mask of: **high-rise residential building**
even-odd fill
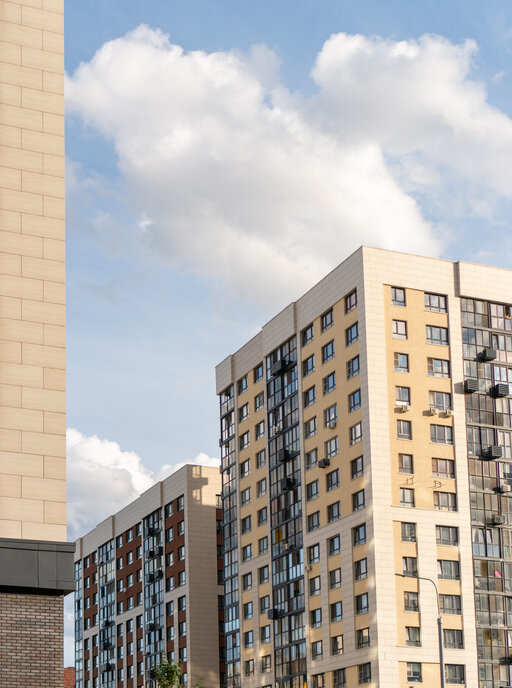
[[[224,520],[226,666],[227,688],[304,688],[354,688],[361,685],[390,688],[441,684],[436,595],[438,589],[446,686],[497,688],[512,685],[512,366],[512,272],[463,262],[452,262],[362,247],[298,300],[276,315],[256,336],[217,367],[217,391],[220,396],[222,493]]]
[[[0,465],[0,686],[61,686],[63,681],[63,595],[73,587],[73,545],[66,542],[65,424],[65,266],[64,243],[64,37],[63,0],[12,0],[0,3],[0,153]]]
[[[222,516],[220,500],[220,476],[218,468],[192,465],[187,465],[166,479],[156,484],[129,505],[100,524],[76,543],[75,564],[75,688],[156,688],[154,670],[165,652],[170,660],[181,663],[184,685],[192,686],[202,679],[208,688],[219,688],[223,667],[222,608]]]

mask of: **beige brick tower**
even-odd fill
[[[70,564],[72,545],[66,544],[65,421],[65,336],[64,81],[64,0],[15,0],[0,3],[0,500],[0,686],[62,686],[62,593],[71,587]],[[25,674],[40,663],[45,665],[44,677]],[[38,633],[26,632],[35,626]]]

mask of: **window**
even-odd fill
[[[363,593],[363,594],[355,596],[355,614],[358,615],[370,612],[369,611],[369,602],[368,593]]]
[[[392,334],[393,338],[398,339],[403,339],[403,340],[407,339],[407,322],[400,320],[392,320]]]
[[[453,432],[452,427],[448,426],[431,424],[430,428],[431,442],[435,443],[446,444],[453,444]]]
[[[241,491],[241,505],[244,506],[249,504],[251,500],[251,489],[250,487]]]
[[[397,439],[403,439],[412,440],[412,425],[411,421],[401,420],[397,420]]]
[[[320,641],[316,641],[311,643],[312,651],[312,659],[318,659],[323,657],[323,644],[321,640]]]
[[[186,571],[181,571],[178,576],[178,585],[181,586],[185,585],[186,583]]]
[[[265,423],[266,422],[262,421],[256,425],[255,428],[255,439],[257,440],[265,436]]]
[[[331,637],[331,655],[339,655],[343,653],[343,635],[339,635]],[[338,684],[341,685],[343,684]]]
[[[448,329],[443,327],[433,326],[426,325],[426,342],[430,344],[439,345],[448,345]]]
[[[411,401],[410,392],[410,387],[396,386],[395,389],[395,402],[397,406],[401,406],[410,405],[410,399]]]
[[[432,458],[432,474],[434,477],[449,478],[455,478],[455,464],[454,460],[448,459],[444,459]]]
[[[364,558],[354,562],[354,580],[361,580],[367,578],[368,572],[367,564],[367,560],[368,559]]]
[[[185,611],[186,609],[186,596],[182,596],[178,598],[178,611]]]
[[[327,507],[327,513],[328,523],[331,523],[335,521],[340,519],[341,515],[340,506],[340,502],[338,501]]]
[[[321,607],[317,609],[311,610],[310,615],[310,624],[312,628],[320,627],[322,624],[322,612]]]
[[[270,608],[270,597],[271,596],[267,595],[260,598],[259,597],[259,602],[260,614],[267,613]]]
[[[316,416],[304,422],[304,435],[306,439],[316,434],[317,430],[317,421]]]
[[[249,431],[247,431],[239,437],[239,449],[242,450],[249,446],[250,442],[250,435]]]
[[[244,663],[244,672],[246,677],[254,675],[254,659],[249,659],[251,660],[246,660]]]
[[[356,630],[356,649],[362,649],[370,647],[370,628],[364,628]]]
[[[352,528],[352,542],[354,547],[358,546],[358,545],[366,543],[366,525],[364,523]]]
[[[404,611],[419,612],[419,602],[418,593],[416,592],[404,591]]]
[[[321,512],[317,511],[307,517],[308,531],[311,531],[316,529],[320,527],[320,513]]]
[[[328,329],[332,326],[334,322],[333,319],[333,310],[332,308],[321,316],[321,328],[322,332],[323,332]]]
[[[337,421],[337,404],[334,404],[324,410],[324,425],[327,427],[332,428],[336,427]]]
[[[346,688],[346,672],[345,667],[341,669],[337,669],[333,671],[333,688]]]
[[[335,357],[335,351],[334,340],[332,340],[322,347],[322,363],[325,363]]]
[[[458,533],[458,527],[448,526],[436,525],[436,543],[439,545],[458,546],[459,542]]]
[[[259,553],[260,555],[267,552],[268,550],[268,537],[266,536],[264,537],[259,539],[258,542]]]
[[[351,446],[355,445],[362,440],[362,422],[360,422],[355,425],[349,428],[349,442]]]
[[[186,621],[182,621],[184,622],[179,622],[178,629],[178,633],[179,637],[185,637],[186,635]]]
[[[406,304],[405,289],[397,287],[391,287],[391,296],[392,304],[398,306],[405,306]]]
[[[242,377],[238,382],[238,393],[239,395],[243,393],[247,390],[248,386],[248,381],[247,376]]]
[[[408,354],[395,352],[394,355],[394,370],[397,372],[402,372],[406,373],[409,372],[409,358]]]
[[[270,625],[267,625],[260,628],[260,642],[263,643],[269,643],[271,638]]]
[[[357,304],[357,290],[353,290],[352,292],[345,297],[345,312],[346,314],[350,312],[356,308]]]
[[[445,664],[445,677],[447,683],[456,684],[465,684],[465,665]]]
[[[301,334],[301,338],[302,346],[306,345],[312,341],[314,337],[314,329],[313,324],[311,324],[303,330]]]
[[[266,465],[266,454],[265,450],[262,450],[256,453],[256,468],[260,468]]]
[[[307,470],[312,468],[317,465],[318,461],[318,452],[316,448],[305,454],[305,458],[306,468]]]
[[[254,643],[254,634],[252,630],[251,630],[244,633],[244,646],[245,648],[249,648],[253,647]]]
[[[243,461],[240,465],[240,477],[243,478],[249,475],[250,473],[250,459]]]
[[[363,684],[370,683],[372,679],[371,676],[371,663],[370,662],[358,665],[358,683]]]
[[[336,387],[336,374],[337,373],[333,372],[327,376],[323,378],[323,394],[325,395],[333,391]]]
[[[425,310],[433,312],[447,313],[446,296],[437,294],[429,293],[425,293],[424,297],[425,301]]]
[[[450,369],[448,360],[433,358],[428,357],[427,360],[427,372],[429,376],[443,378],[450,378]]]
[[[266,655],[261,658],[261,669],[262,673],[265,673],[271,671],[271,655]]]
[[[174,531],[173,527],[170,527],[166,529],[165,534],[165,541],[168,542],[172,541],[174,538]]]
[[[357,341],[359,336],[358,329],[358,324],[357,322],[345,330],[346,346],[349,346]]]
[[[409,522],[401,522],[401,540],[404,542],[416,542],[416,524]]]
[[[314,403],[316,399],[316,395],[315,386],[312,386],[304,392],[304,407],[308,407]]]
[[[330,621],[333,622],[341,621],[343,618],[343,609],[342,602],[338,601],[330,604]]]
[[[455,493],[443,492],[434,491],[434,508],[438,510],[445,511],[457,511],[457,501]]]
[[[456,580],[460,580],[460,571],[459,562],[455,560],[437,560],[437,565],[438,579]]]
[[[405,629],[405,633],[406,645],[411,646],[421,646],[420,631],[420,627],[413,627],[407,626]]]
[[[258,522],[258,526],[261,526],[267,523],[267,517],[268,519],[267,512],[267,507],[263,507],[262,509],[258,510],[257,515]]]
[[[321,590],[321,580],[320,576],[315,576],[317,577],[314,577],[309,580],[309,584],[310,596],[314,596],[320,594]]]
[[[243,615],[244,619],[249,619],[253,617],[253,604],[252,602],[248,602],[243,605]]]
[[[241,530],[242,534],[245,534],[251,531],[251,516],[249,515],[241,520]]]
[[[352,494],[352,509],[354,512],[365,508],[365,493],[364,489]]]
[[[126,556],[126,564],[128,565],[132,563],[133,563],[133,558],[134,554],[133,551],[129,551]]]
[[[463,631],[455,629],[443,629],[443,643],[445,648],[454,649],[464,649]]]
[[[264,394],[262,391],[261,393],[254,397],[254,407],[255,411],[257,411],[264,407]]]
[[[452,398],[450,393],[441,392],[435,391],[429,391],[429,405],[431,409],[436,409],[442,411],[446,411],[452,409]]]
[[[239,410],[239,422],[243,422],[248,416],[249,414],[249,404],[247,403],[240,407]]]
[[[417,577],[418,573],[417,568],[417,557],[402,557],[403,567],[403,575],[410,577]]]
[[[264,478],[257,482],[257,496],[258,498],[264,496],[266,493],[266,478]]]
[[[308,548],[308,563],[312,564],[318,562],[320,559],[320,547],[319,543],[316,543]]]
[[[339,487],[339,470],[337,469],[327,474],[326,479],[326,488],[328,492]]]
[[[400,453],[398,456],[398,464],[400,473],[411,474],[414,472],[413,467],[413,455],[409,454],[404,454]]]
[[[407,662],[407,680],[411,682],[421,682],[422,680],[421,663],[417,662]]]
[[[310,501],[317,498],[319,495],[319,484],[318,480],[316,480],[311,482],[306,485],[306,500]]]
[[[414,507],[415,503],[414,490],[410,488],[400,488],[400,505],[404,507]]]
[[[354,479],[364,474],[364,462],[363,455],[351,461],[351,478]]]
[[[253,373],[254,371],[254,381],[255,383],[263,379],[263,363],[261,363],[255,367]]]
[[[359,374],[360,370],[360,366],[359,355],[347,362],[347,379],[350,379]]]
[[[322,673],[320,674],[312,675],[312,688],[325,688],[325,681],[324,674]]]
[[[461,599],[460,595],[454,595],[440,594],[440,608],[442,614],[448,614],[461,615]]]
[[[331,458],[338,453],[338,438],[337,436],[325,442],[325,458]]]
[[[337,535],[332,537],[328,539],[328,556],[332,556],[340,553],[341,549],[341,542],[340,537],[341,536]]]
[[[244,546],[242,549],[242,559],[244,562],[249,560],[252,559],[252,544],[251,544]]]
[[[335,589],[341,587],[342,579],[341,568],[337,568],[329,572],[329,589]]]
[[[348,395],[348,402],[349,412],[352,412],[361,407],[361,393],[360,389],[359,389]]]
[[[305,377],[314,371],[315,368],[314,355],[311,355],[311,356],[303,361],[303,377]]]

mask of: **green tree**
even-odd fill
[[[159,665],[155,667],[155,676],[159,688],[179,688],[182,676],[181,663],[176,663],[172,661],[169,661],[165,653],[162,653],[162,657]],[[205,688],[203,681],[201,680],[195,684],[194,688]]]

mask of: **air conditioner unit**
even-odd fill
[[[109,627],[114,625],[114,622],[111,620],[107,619],[103,621],[102,626],[103,627]]]
[[[282,545],[282,550],[286,552],[289,551],[290,547],[289,543],[288,542],[284,542]]]
[[[479,388],[478,381],[477,379],[473,378],[467,378],[464,382],[464,392],[467,393],[472,393],[477,392]]]
[[[308,572],[312,570],[312,564],[305,564],[304,568],[306,572]]]
[[[500,398],[501,397],[505,397],[509,395],[509,385],[505,383],[498,383],[491,388],[491,392],[492,396]]]
[[[158,596],[157,594],[153,594],[151,597],[151,603],[152,605],[156,605],[158,602]]]
[[[445,409],[445,411],[444,412],[446,417],[452,417],[453,415],[453,410],[451,409]]]
[[[270,372],[273,377],[283,373],[287,370],[291,363],[287,360],[282,358],[274,363],[271,368]]]
[[[399,408],[400,412],[402,413],[410,411],[411,408],[409,404],[402,404],[404,405],[400,405]]]
[[[500,515],[496,514],[492,516],[492,524],[495,525],[505,525],[507,522],[506,517],[503,515]]]
[[[281,479],[280,484],[281,491],[283,491],[291,489],[295,486],[295,482],[294,478],[286,477]]]
[[[496,494],[502,494],[504,491],[503,486],[499,485],[497,487],[496,485],[493,489]]]
[[[337,422],[336,420],[332,420],[328,422],[327,421],[326,427],[330,429],[332,429],[336,428],[337,424]]]
[[[507,493],[512,492],[512,485],[508,484],[502,484],[501,486],[501,490],[503,493]]]
[[[152,632],[157,630],[160,628],[158,624],[155,622],[150,622],[150,623],[146,625],[146,631]]]
[[[154,582],[155,578],[155,575],[152,571],[150,574],[149,572],[147,579],[149,583]]]
[[[488,361],[495,360],[496,358],[496,350],[492,348],[484,348],[479,354],[479,359],[483,361]]]
[[[115,667],[116,666],[112,663],[108,662],[101,665],[101,672],[113,671]]]
[[[320,468],[324,468],[329,466],[330,464],[330,459],[328,458],[323,458],[318,461],[318,467]]]
[[[437,415],[438,413],[438,408],[431,406],[429,409],[428,414],[432,416]]]
[[[285,615],[284,614],[283,610],[276,608],[272,608],[274,609],[269,609],[267,613],[269,619],[273,619],[273,620],[281,618]]]
[[[512,664],[512,656],[505,656],[500,658],[500,664],[505,665],[507,665]]]
[[[162,579],[163,577],[163,572],[162,570],[158,570],[154,572],[154,578],[155,580]]]
[[[482,460],[492,460],[501,458],[502,454],[502,450],[500,446],[493,445],[486,448],[482,450],[481,455]]]

